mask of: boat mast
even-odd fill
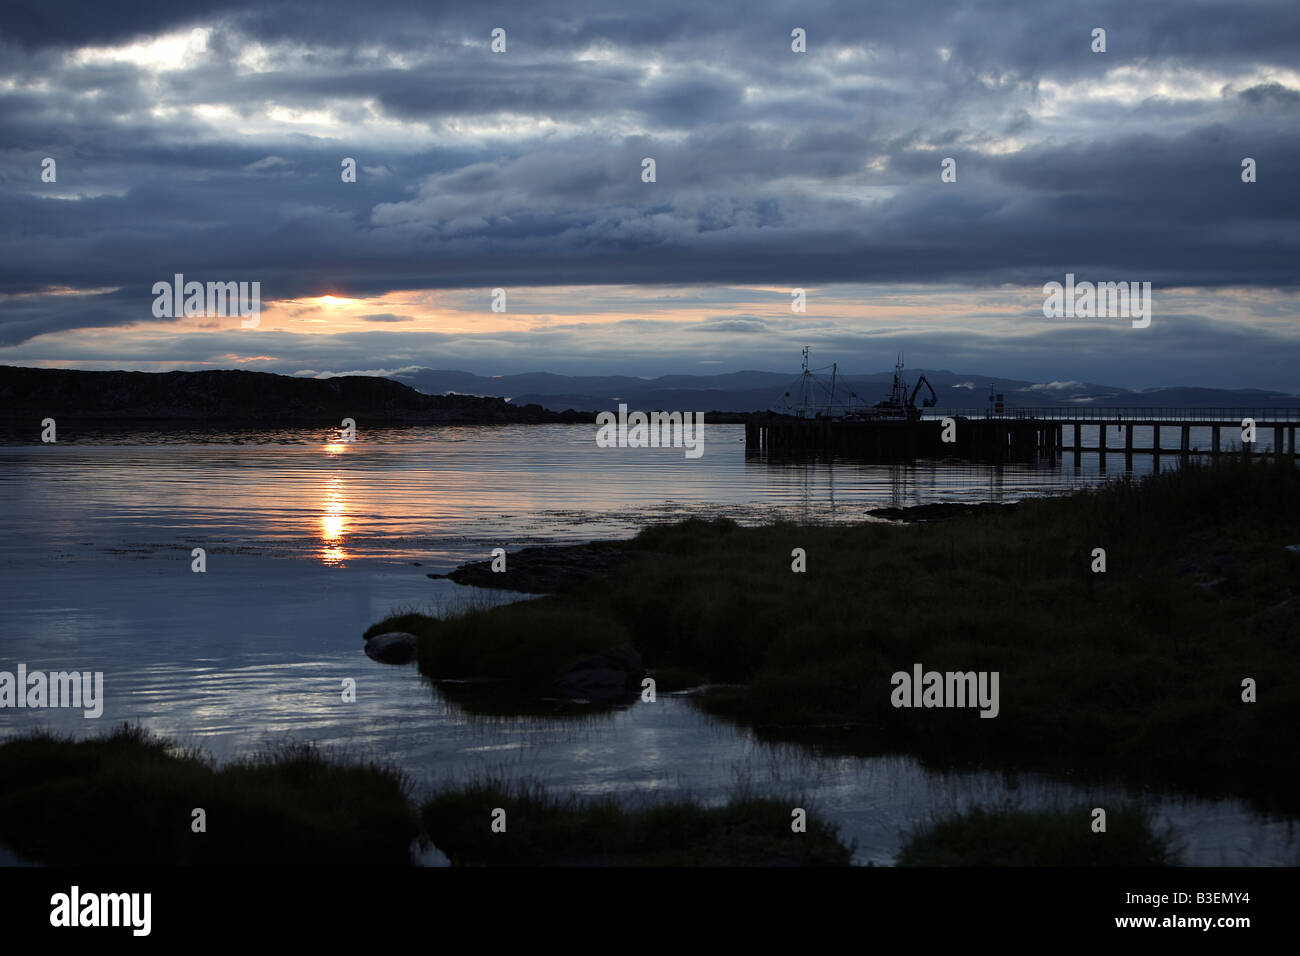
[[[898,355],[896,367],[894,372],[893,387],[891,393],[891,402],[901,407],[905,405],[906,401],[906,384],[902,381],[903,355],[901,351]]]
[[[811,403],[811,372],[809,368],[809,362],[810,348],[806,345],[802,350],[803,361],[801,385],[800,417],[805,417]]]

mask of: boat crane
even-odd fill
[[[838,373],[837,363],[818,369],[810,368],[810,348],[806,346],[801,350],[803,356],[801,375],[797,385],[785,391],[782,399],[771,407],[771,411],[803,418],[827,418],[853,420],[885,420],[914,421],[921,417],[921,410],[916,407],[916,398],[923,384],[930,394],[923,401],[923,408],[935,407],[937,401],[936,391],[924,376],[920,376],[909,394],[907,384],[902,375],[903,355],[899,353],[894,373],[890,398],[870,406],[862,402],[856,392],[849,392],[846,401],[837,403],[836,396]],[[829,386],[816,373],[831,370]],[[818,401],[818,388],[824,396],[824,400]]]

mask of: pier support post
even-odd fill
[[[1098,425],[1098,441],[1099,463],[1100,467],[1104,470],[1106,461],[1107,437],[1107,426],[1104,422]]]
[[[1273,455],[1275,460],[1279,460],[1283,452],[1283,427],[1279,425],[1274,427]]]
[[[1082,425],[1077,421],[1071,425],[1073,438],[1073,451],[1074,455],[1073,462],[1075,469],[1079,469],[1081,465],[1082,439]]]
[[[1180,454],[1185,463],[1189,456],[1190,452],[1190,425],[1183,425],[1181,429]]]
[[[1220,426],[1214,425],[1212,428],[1212,449],[1211,453],[1213,457],[1217,457],[1220,453]]]
[[[1158,472],[1159,468],[1160,452],[1160,426],[1158,423],[1153,425],[1152,451],[1153,453],[1153,470]]]
[[[1133,464],[1133,425],[1130,423],[1125,426],[1125,466],[1126,470],[1132,470]]]

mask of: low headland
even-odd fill
[[[352,418],[359,427],[395,427],[415,425],[595,424],[595,410],[567,408],[561,411],[535,403],[517,404],[507,398],[457,393],[427,394],[395,380],[376,376],[348,375],[318,378],[239,370],[174,371],[161,373],[34,368],[0,365],[0,432],[11,432],[15,424],[30,423],[30,428],[45,419],[137,428],[142,424],[172,423],[186,428],[281,425],[315,425],[337,428],[343,418]],[[706,412],[708,424],[744,423],[749,413]]]
[[[0,366],[0,420],[41,420],[46,417],[106,423],[171,422],[186,424],[318,424],[338,427],[343,418],[352,418],[360,427],[411,424],[486,424],[591,423],[592,414],[570,410],[558,413],[535,404],[517,406],[503,398],[455,394],[427,395],[399,382],[374,376],[340,376],[320,379],[239,370],[151,373],[128,371],[91,371]]]

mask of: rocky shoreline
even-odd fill
[[[546,545],[527,547],[507,554],[505,571],[492,571],[492,559],[468,562],[447,573],[427,573],[428,578],[450,580],[461,585],[534,594],[552,594],[566,592],[594,578],[606,579],[612,577],[621,565],[644,552],[631,548],[631,541],[598,541],[574,545]],[[939,502],[925,505],[869,509],[865,514],[870,517],[912,523],[939,521],[975,514],[997,514],[1014,512],[1018,503],[981,503]]]
[[[624,542],[608,541],[574,545],[550,545],[525,548],[506,554],[506,570],[493,571],[491,559],[467,563],[446,574],[428,573],[429,578],[450,580],[463,585],[536,594],[550,594],[568,591],[594,578],[610,578],[623,563],[640,553],[628,548]]]
[[[1017,502],[1003,503],[983,502],[979,503],[939,502],[928,504],[898,508],[894,507],[872,509],[866,512],[869,517],[900,521],[908,523],[917,523],[944,520],[974,514],[994,514],[1009,513],[1016,510]]]

